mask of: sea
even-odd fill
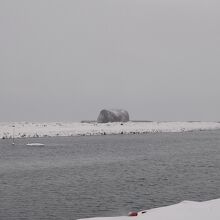
[[[80,137],[60,137],[15,139],[15,146],[10,139],[0,140],[0,220],[75,220],[80,218],[127,215],[131,211],[145,210],[177,203],[185,200],[202,201],[220,198],[220,130],[213,131],[203,131],[176,133],[152,133],[141,135],[111,135]],[[29,142],[39,142],[46,145],[43,147],[25,146]]]

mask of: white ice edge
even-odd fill
[[[44,144],[40,143],[28,143],[25,145],[30,146],[44,146]]]
[[[143,214],[139,211],[138,216],[132,217],[127,216],[113,217],[107,217],[89,218],[85,219],[88,220],[219,220],[220,218],[220,199],[214,199],[216,200],[212,200],[203,202],[198,202],[184,201],[180,203],[174,205],[148,210]]]
[[[104,124],[100,123],[78,123],[74,122],[70,123],[58,122],[43,123],[31,122],[24,122],[6,123],[0,122],[0,138],[11,138],[14,132],[14,138],[25,137],[38,137],[51,136],[49,137],[58,136],[78,136],[91,135],[114,134],[151,133],[162,132],[182,132],[186,131],[207,130],[213,130],[220,129],[220,122],[138,122],[116,123],[108,123]]]

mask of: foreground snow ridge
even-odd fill
[[[220,199],[215,199],[217,200],[212,200],[204,202],[198,202],[184,201],[178,204],[173,205],[165,207],[157,208],[149,210],[138,212],[138,215],[134,217],[124,216],[118,217],[92,218],[86,219],[89,220],[219,220],[220,218]]]
[[[86,136],[95,135],[118,134],[140,134],[160,132],[182,132],[186,131],[207,130],[213,130],[220,129],[220,122],[131,122],[123,123],[119,122],[115,123],[77,123],[55,122],[45,123],[17,122],[15,123],[0,123],[0,138],[12,138],[14,133],[14,138],[29,137],[42,137],[65,136]]]

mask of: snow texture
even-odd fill
[[[220,199],[214,199],[216,200],[212,200],[204,202],[198,202],[184,201],[178,204],[173,205],[165,207],[157,208],[149,210],[138,212],[138,215],[134,217],[124,216],[119,217],[91,218],[86,219],[89,220],[219,220],[220,218]]]
[[[127,111],[125,110],[119,109],[107,110],[105,109],[101,111],[98,117],[97,122],[100,123],[117,122],[128,122],[129,120],[129,115]]]
[[[213,130],[220,129],[220,123],[216,122],[130,122],[124,123],[120,122],[114,123],[76,123],[78,122],[71,123],[67,123],[55,122],[45,123],[18,122],[14,123],[0,123],[0,138],[13,138],[13,131],[14,131],[14,138],[34,137],[42,137],[65,136],[86,136],[95,135],[118,134],[140,134],[162,132],[180,132],[202,130]]]

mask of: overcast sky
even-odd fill
[[[138,119],[172,121],[198,120],[209,121],[220,120],[220,0],[214,0],[58,0],[0,0],[0,121],[79,121],[83,119],[96,119],[100,110],[104,108],[123,108],[129,111],[131,119]]]

